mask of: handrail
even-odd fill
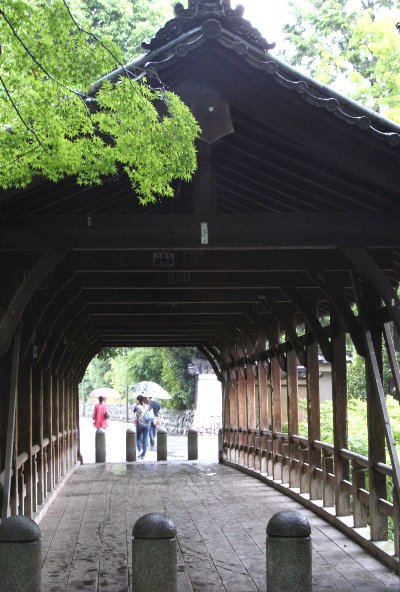
[[[293,442],[297,442],[307,447],[309,443],[308,439],[305,437],[298,435],[293,435],[292,434],[291,439]]]
[[[363,467],[368,468],[369,464],[368,463],[368,458],[364,456],[346,449],[340,449],[339,454],[340,457],[344,459],[349,460],[356,461],[358,465],[362,466]]]
[[[24,452],[23,452],[19,454],[16,459],[16,468],[18,469],[27,461],[29,457],[28,453]]]
[[[312,442],[312,447],[318,449],[326,451],[332,453],[335,451],[334,446],[331,444],[316,440]]]
[[[393,476],[393,470],[391,466],[380,462],[379,462],[374,465],[374,467],[377,472],[386,476],[391,477]]]

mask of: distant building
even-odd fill
[[[192,363],[188,366],[189,373],[196,376],[196,385],[194,409],[195,410],[193,426],[198,429],[200,433],[217,433],[219,428],[222,427],[222,393],[221,384],[218,380],[210,363],[205,359],[193,359]]]

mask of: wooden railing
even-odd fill
[[[226,428],[223,434],[223,462],[231,463],[262,479],[315,511],[395,569],[399,571],[400,535],[400,510],[397,498],[392,489],[393,470],[389,465],[378,463],[374,468],[369,466],[368,458],[345,449],[338,450],[336,459],[348,464],[348,479],[338,480],[335,470],[335,449],[333,445],[319,441],[309,442],[307,438],[266,430]],[[371,508],[371,494],[368,489],[368,473],[371,469],[386,477],[388,494],[386,498],[379,498],[377,504]],[[390,534],[385,541],[372,541],[370,534],[370,523],[377,519],[391,522]],[[336,513],[338,499],[339,495],[348,497],[351,514],[343,516]]]
[[[77,450],[77,430],[70,430],[48,438],[44,438],[41,444],[32,445],[32,454],[30,455],[26,452],[22,452],[16,457],[11,474],[11,484],[9,506],[9,515],[25,515],[33,518],[59,484],[68,471],[76,464]],[[0,498],[2,501],[5,475],[4,469],[0,474]]]

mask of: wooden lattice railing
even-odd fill
[[[49,438],[44,438],[41,444],[32,445],[32,452],[31,457],[26,451],[17,455],[12,469],[9,505],[8,515],[25,515],[33,518],[58,486],[63,478],[76,463],[77,447],[77,429],[61,432]],[[2,502],[5,474],[4,469],[0,474],[0,502]]]
[[[223,461],[246,471],[274,486],[315,511],[395,569],[399,571],[400,531],[400,510],[396,495],[393,495],[392,468],[388,465],[379,462],[372,469],[386,477],[387,495],[378,499],[377,504],[371,505],[371,495],[368,488],[370,466],[368,458],[345,449],[338,450],[337,456],[343,462],[348,464],[348,478],[339,480],[335,472],[335,450],[333,445],[319,441],[311,442],[306,438],[268,430],[226,428],[223,433]],[[380,540],[372,540],[371,533],[374,520],[386,524],[387,538]],[[350,509],[345,515],[338,513],[338,500],[340,496],[347,498],[348,503],[343,506]]]

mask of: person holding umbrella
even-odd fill
[[[161,408],[161,406],[159,402],[154,400],[150,395],[149,400],[149,408],[153,410],[154,416],[154,418],[150,425],[149,431],[150,445],[150,449],[153,450],[155,445],[156,431],[156,424],[158,415]]]
[[[93,420],[93,424],[95,428],[102,428],[104,429],[108,427],[108,408],[104,401],[104,397],[99,395],[98,400],[99,402],[95,405],[92,418]]]
[[[137,442],[138,458],[144,459],[147,450],[149,435],[149,431],[151,423],[154,419],[154,414],[152,409],[150,409],[147,398],[139,394],[136,399],[136,404],[134,408],[136,429],[137,433]]]

